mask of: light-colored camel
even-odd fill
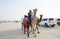
[[[37,9],[33,9],[34,14],[34,18],[32,22],[32,24],[33,28],[32,26],[34,35],[36,38],[36,27],[37,19],[36,15]]]
[[[36,16],[37,9],[33,9],[34,13],[34,18],[32,22],[32,27],[33,25],[32,29],[34,30],[32,30],[34,34],[35,38],[36,36],[36,29],[39,34],[39,27],[38,29],[39,21],[40,23],[42,19],[42,15],[40,15],[40,19],[37,17]]]

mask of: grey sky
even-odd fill
[[[0,0],[0,20],[20,20],[23,15],[28,13],[28,10],[31,9],[37,8],[38,9],[37,14],[38,17],[40,14],[43,14],[43,18],[47,17],[60,18],[60,0]]]

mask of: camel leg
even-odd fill
[[[23,29],[23,24],[22,26],[22,31]]]
[[[38,24],[36,27],[38,34],[40,33],[39,30],[38,26],[39,28]]]
[[[31,27],[31,32],[33,32],[33,27]]]
[[[29,38],[29,28],[27,28],[27,34]]]
[[[31,32],[33,32],[33,28],[32,23],[29,28],[31,28],[30,31]]]
[[[32,32],[32,28],[30,24],[29,29],[29,33]]]
[[[21,30],[25,29],[24,28],[22,22],[21,25]]]
[[[33,32],[35,38],[36,36],[36,26],[37,25],[33,24]]]
[[[26,32],[26,28],[24,26],[24,35]]]
[[[36,37],[36,26],[35,24],[34,31],[34,37]]]
[[[34,26],[33,28],[34,24],[32,22],[32,28],[30,25],[31,29],[31,31],[34,35]]]

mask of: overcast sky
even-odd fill
[[[29,9],[34,10],[32,9],[37,8],[38,9],[37,14],[38,17],[40,14],[43,14],[43,18],[52,18],[50,17],[56,18],[60,18],[60,0],[0,0],[0,20],[20,20],[23,15],[28,13]]]

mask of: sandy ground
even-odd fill
[[[56,26],[52,28],[39,27],[40,33],[41,34],[37,34],[37,37],[34,37],[32,33],[30,33],[30,37],[27,37],[27,35],[23,33],[22,29],[21,31],[21,23],[0,23],[0,39],[60,39],[60,26]]]

